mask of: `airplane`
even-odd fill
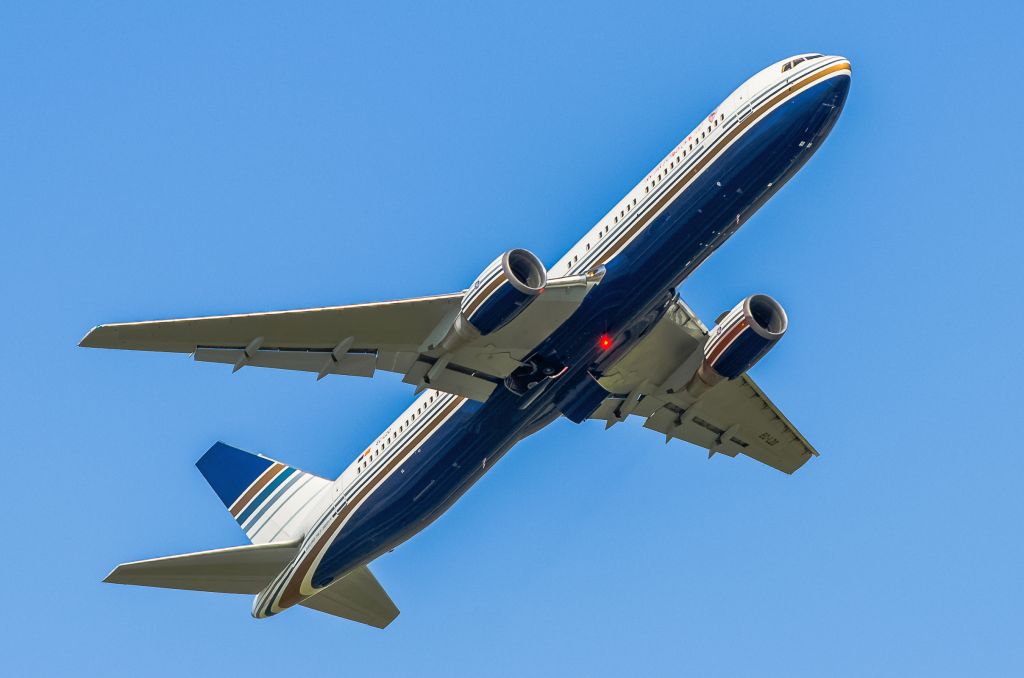
[[[185,353],[197,361],[310,372],[319,380],[330,375],[372,377],[378,370],[397,373],[419,393],[414,402],[333,481],[218,441],[198,460],[197,467],[252,543],[241,546],[117,565],[104,582],[253,595],[252,617],[267,618],[297,605],[384,629],[399,611],[367,566],[434,522],[518,442],[563,416],[576,424],[595,419],[611,426],[635,415],[652,431],[731,458],[743,454],[790,475],[818,453],[747,374],[785,334],[789,320],[780,303],[763,293],[747,296],[708,329],[675,290],[805,164],[832,130],[847,98],[852,72],[847,58],[812,53],[793,56],[759,71],[725,99],[550,269],[527,249],[511,248],[492,261],[466,291],[397,301],[298,310],[101,325],[89,331],[79,346]]]

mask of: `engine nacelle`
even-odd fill
[[[505,326],[527,307],[536,297],[542,293],[547,282],[547,272],[540,260],[530,251],[523,249],[513,249],[506,252],[493,261],[474,282],[462,301],[460,317],[482,335],[487,335]]]
[[[445,352],[452,351],[475,339],[492,333],[504,327],[523,311],[544,289],[547,283],[547,272],[540,260],[530,251],[523,249],[512,249],[501,255],[485,268],[463,297],[459,314],[443,339],[433,348]]]
[[[780,304],[768,295],[756,294],[745,299],[730,311],[723,315],[709,334],[704,347],[704,359],[686,389],[694,395],[698,395],[724,379],[735,379],[751,368],[781,339],[788,327],[788,318]]]

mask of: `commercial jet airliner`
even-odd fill
[[[719,317],[710,332],[676,293],[676,288],[797,172],[823,142],[838,118],[850,87],[851,67],[846,58],[805,53],[773,64],[746,81],[711,113],[549,270],[525,248],[505,251],[464,292],[388,302],[288,311],[102,325],[90,330],[80,346],[189,353],[198,361],[312,372],[318,380],[329,375],[371,376],[378,370],[400,373],[420,396],[333,481],[218,442],[197,461],[198,468],[251,541],[249,545],[121,564],[108,575],[106,582],[253,595],[252,616],[263,619],[297,605],[383,628],[399,613],[367,565],[412,537],[440,516],[517,442],[563,416],[576,423],[597,419],[610,426],[634,415],[668,441],[678,438],[726,457],[741,454],[790,474],[818,454],[746,373],[785,335],[786,311],[770,296],[753,294]]]

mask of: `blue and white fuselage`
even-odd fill
[[[605,367],[628,351],[662,314],[676,287],[732,234],[808,160],[834,125],[845,101],[850,83],[850,62],[837,56],[802,55],[771,65],[743,84],[700,124],[550,270],[557,276],[581,275],[604,266],[604,276],[570,317],[531,351],[536,364],[558,366],[558,375],[528,397],[499,387],[483,402],[427,389],[326,491],[293,561],[256,597],[252,615],[264,618],[296,604],[415,535],[443,512],[515,444],[563,414],[577,421],[587,416],[606,394],[596,382]]]

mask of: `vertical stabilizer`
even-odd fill
[[[330,481],[260,455],[249,453],[218,441],[195,464],[229,511],[253,543],[286,542],[301,538],[308,526],[310,508],[320,505],[316,497],[333,485]]]

